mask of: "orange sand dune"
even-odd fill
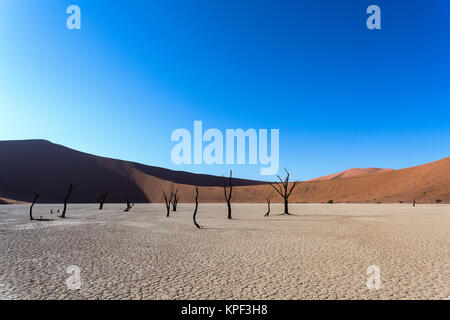
[[[291,202],[304,202],[319,203],[331,200],[335,202],[372,203],[386,203],[411,202],[415,196],[417,203],[433,203],[438,199],[445,203],[450,203],[450,157],[442,160],[419,166],[405,169],[386,171],[376,174],[338,179],[318,181],[308,181],[300,183],[291,197]],[[233,202],[265,202],[265,196],[273,189],[267,185],[234,187]],[[155,179],[156,178],[137,172],[134,178],[151,201],[162,201],[158,190],[164,189],[169,190],[172,186],[169,182]],[[200,200],[204,202],[224,202],[223,188],[217,187],[200,187]],[[178,184],[174,186],[181,191],[181,201],[193,202],[193,186]],[[272,191],[273,202],[280,202],[281,198]]]
[[[35,191],[41,195],[40,202],[57,203],[62,201],[69,183],[73,183],[75,187],[70,202],[87,203],[95,202],[98,195],[105,190],[109,192],[108,202],[122,202],[126,195],[132,202],[163,202],[162,191],[179,190],[181,202],[192,202],[194,198],[194,184],[199,186],[201,202],[224,202],[223,185],[223,177],[195,174],[142,165],[136,163],[100,157],[80,152],[41,140],[29,140],[25,141],[0,141],[0,195],[5,203],[14,199],[20,201],[30,201]],[[418,203],[430,203],[440,200],[444,203],[450,203],[450,157],[435,162],[400,170],[378,169],[348,170],[346,174],[336,175],[332,178],[303,182],[298,185],[291,197],[291,202],[327,202],[331,199],[335,202],[382,203],[411,202],[414,196]],[[271,193],[274,203],[282,200],[267,183],[233,178],[234,185],[232,202],[265,202],[267,194]]]
[[[441,160],[418,166],[399,170],[387,171],[369,175],[339,179],[305,182],[300,185],[295,196],[295,201],[319,202],[323,202],[327,199],[342,202],[372,202],[391,203],[403,201],[404,202],[411,202],[414,196],[418,203],[429,203],[439,200],[448,203],[450,202],[450,157]]]
[[[338,179],[352,177],[362,176],[367,175],[384,172],[393,171],[393,169],[373,168],[363,168],[365,169],[357,168],[353,168],[337,173],[317,178],[309,180],[310,181],[318,181],[325,180]]]

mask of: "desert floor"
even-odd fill
[[[124,206],[106,204],[104,211],[98,211],[95,204],[84,205],[70,204],[67,219],[51,221],[28,221],[28,205],[0,205],[0,299],[407,299],[450,299],[450,205],[418,205],[414,208],[406,204],[383,205],[379,204],[291,204],[290,209],[294,216],[280,216],[281,205],[273,205],[270,218],[263,218],[266,208],[264,204],[233,204],[233,220],[226,220],[226,208],[224,204],[199,204],[198,221],[204,228],[198,231],[192,223],[192,204],[180,204],[177,212],[166,218],[164,204],[138,204],[128,213],[122,212]],[[381,268],[381,288],[369,290],[366,283],[368,279],[367,268],[373,264]],[[81,290],[70,290],[65,282],[77,276],[66,272],[72,264],[81,269]],[[61,205],[35,205],[35,217],[53,218],[49,209],[61,209]]]

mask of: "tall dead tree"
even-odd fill
[[[33,216],[32,215],[32,211],[34,206],[36,202],[39,197],[39,194],[35,193],[34,193],[35,195],[32,203],[30,207],[30,211],[29,216],[30,214],[30,220],[34,220]]]
[[[179,198],[178,197],[178,189],[176,189],[174,193],[173,191],[172,203],[173,211],[177,211],[177,206]]]
[[[195,200],[196,206],[195,204],[195,209],[193,215],[193,221],[195,226],[200,229],[201,227],[197,224],[196,219],[197,212],[198,208],[198,189],[199,188],[195,187],[196,195]]]
[[[134,205],[134,203],[130,203],[129,199],[126,197],[124,197],[124,198],[126,205],[126,210],[125,208],[124,212],[129,212]]]
[[[286,175],[287,173],[285,180],[283,181],[279,175],[278,178],[280,182],[273,183],[269,183],[283,199],[284,201],[284,213],[282,214],[290,215],[288,208],[289,198],[291,195],[294,189],[298,184],[300,182],[299,180],[292,182],[290,188],[289,187],[289,181],[290,175],[286,168],[285,167]]]
[[[108,192],[105,192],[100,194],[99,198],[96,199],[99,204],[99,210],[102,210],[103,208],[103,206],[107,196],[108,196]]]
[[[225,199],[227,203],[228,209],[228,219],[232,219],[231,210],[231,206],[232,188],[232,170],[230,170],[230,175],[228,183],[229,190],[227,193],[227,187],[225,177],[224,180],[224,193]]]
[[[63,211],[60,217],[63,218],[65,218],[66,211],[67,207],[67,203],[71,194],[73,187],[72,183],[71,185],[70,183],[68,191],[64,199],[64,204]]]
[[[166,218],[167,217],[171,216],[170,215],[170,209],[171,203],[173,196],[173,192],[170,193],[170,197],[169,198],[163,190],[163,198],[164,196],[167,212]]]

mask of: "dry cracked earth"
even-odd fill
[[[128,213],[123,213],[124,205],[106,204],[104,211],[99,211],[95,204],[70,204],[65,221],[49,213],[61,208],[56,205],[44,205],[36,204],[34,216],[56,220],[52,221],[28,221],[28,205],[0,205],[0,299],[450,299],[450,205],[418,205],[414,208],[406,204],[387,205],[375,204],[294,204],[290,206],[293,216],[280,215],[281,205],[273,205],[271,216],[263,219],[267,207],[262,204],[233,204],[233,220],[227,220],[225,204],[200,204],[198,218],[201,230],[196,229],[192,222],[193,204],[180,204],[178,210],[166,219],[164,204],[138,204]],[[379,289],[369,289],[366,281],[375,275],[367,273],[367,267],[377,265],[381,272]],[[82,285],[79,289],[72,287],[73,283]]]

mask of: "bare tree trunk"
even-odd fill
[[[102,210],[107,196],[108,196],[108,192],[105,192],[100,195],[100,196],[97,200],[98,203],[99,201],[99,210]]]
[[[228,219],[232,219],[231,201],[232,193],[232,170],[230,170],[229,187],[229,191],[227,194],[227,188],[225,180],[224,183],[224,193],[228,208]]]
[[[178,198],[178,190],[174,190],[176,191],[173,194],[173,198],[172,203],[174,213],[176,211],[177,211]]]
[[[65,218],[66,211],[67,207],[67,203],[73,188],[73,185],[71,184],[70,183],[68,193],[66,195],[64,200],[64,204],[63,211],[60,217],[63,218]]]
[[[34,220],[33,216],[32,215],[32,210],[36,202],[39,197],[39,194],[35,193],[35,195],[32,203],[30,207],[30,220]]]
[[[291,215],[288,210],[288,200],[286,197],[284,200],[284,214],[289,215]]]
[[[199,188],[195,187],[196,193],[195,201],[196,205],[195,208],[193,215],[193,221],[195,226],[200,229],[201,227],[197,224],[196,219],[197,212],[198,208],[198,189]]]
[[[270,199],[267,199],[268,209],[267,213],[263,216],[266,217],[268,217],[270,214],[271,209],[270,206],[271,202]]]
[[[173,195],[173,191],[172,193],[171,191],[170,198],[167,196],[165,192],[163,192],[163,198],[164,196],[167,212],[166,217],[169,217],[170,215],[170,207]]]

